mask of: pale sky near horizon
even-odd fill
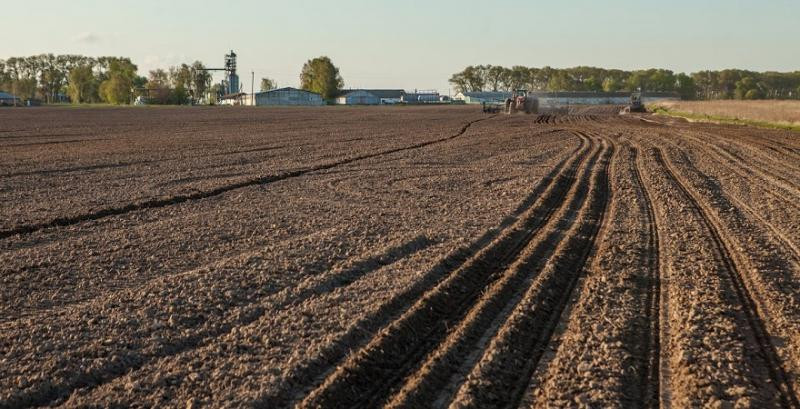
[[[621,0],[595,1],[585,0],[543,1],[503,0],[413,0],[269,1],[247,0],[208,1],[200,0],[39,0],[35,2],[7,2],[3,6],[4,35],[0,41],[0,59],[44,53],[130,56],[143,76],[151,69],[199,60],[208,66],[222,66],[225,52],[236,50],[241,81],[249,92],[251,70],[258,77],[267,76],[276,79],[280,86],[297,86],[300,69],[307,59],[327,54],[340,69],[346,88],[436,89],[447,94],[449,77],[469,64],[480,64],[567,67],[586,65],[620,69],[665,68],[680,72],[729,68],[786,71],[800,71],[800,0],[679,0],[664,2]]]

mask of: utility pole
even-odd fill
[[[254,86],[254,71],[251,71],[251,105],[254,106],[255,106]]]

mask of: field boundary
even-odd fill
[[[747,119],[723,116],[703,114],[670,109],[662,106],[650,106],[650,110],[656,115],[666,116],[685,119],[690,122],[708,123],[728,125],[750,126],[769,129],[787,130],[800,132],[800,125],[796,125],[785,123]]]

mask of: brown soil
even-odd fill
[[[472,107],[338,109],[59,109],[3,110],[0,119],[0,407],[104,407],[800,407],[800,136],[791,132],[688,122],[646,115],[615,115],[619,107],[573,108],[570,115],[484,115]]]

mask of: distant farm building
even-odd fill
[[[221,105],[249,105],[248,94],[239,92],[241,93],[236,93],[224,95],[218,99],[218,103]]]
[[[625,105],[630,103],[631,92],[533,92],[532,94],[538,98],[541,106],[589,105]],[[468,104],[495,103],[504,101],[511,96],[511,92],[463,92],[456,95],[453,100],[461,100]],[[662,92],[647,92],[643,94],[642,99],[644,103],[650,103],[658,101],[671,100],[680,100],[680,96],[676,93]]]
[[[500,92],[482,91],[480,92],[460,92],[453,97],[454,100],[463,101],[467,104],[496,103],[499,102],[504,102],[506,99],[511,97],[511,92]]]
[[[0,91],[0,105],[7,106],[11,106],[16,105],[20,103],[20,99],[13,95],[5,92]]]
[[[325,105],[321,95],[309,91],[288,87],[255,93],[255,105],[260,106],[318,106]]]
[[[335,99],[335,103],[339,105],[368,105],[391,104],[395,104],[400,102],[405,94],[404,90],[382,89],[375,89],[371,90],[363,89],[357,89],[355,90],[350,90],[342,91],[343,93]]]
[[[403,95],[402,100],[403,103],[410,104],[436,103],[440,102],[440,94],[436,91],[416,91],[413,93],[408,93]]]
[[[630,103],[631,92],[535,92],[533,93],[539,100],[540,106],[590,105],[626,105]],[[647,92],[642,95],[642,102],[646,104],[659,101],[672,100],[680,100],[680,96],[676,93],[662,92]]]

